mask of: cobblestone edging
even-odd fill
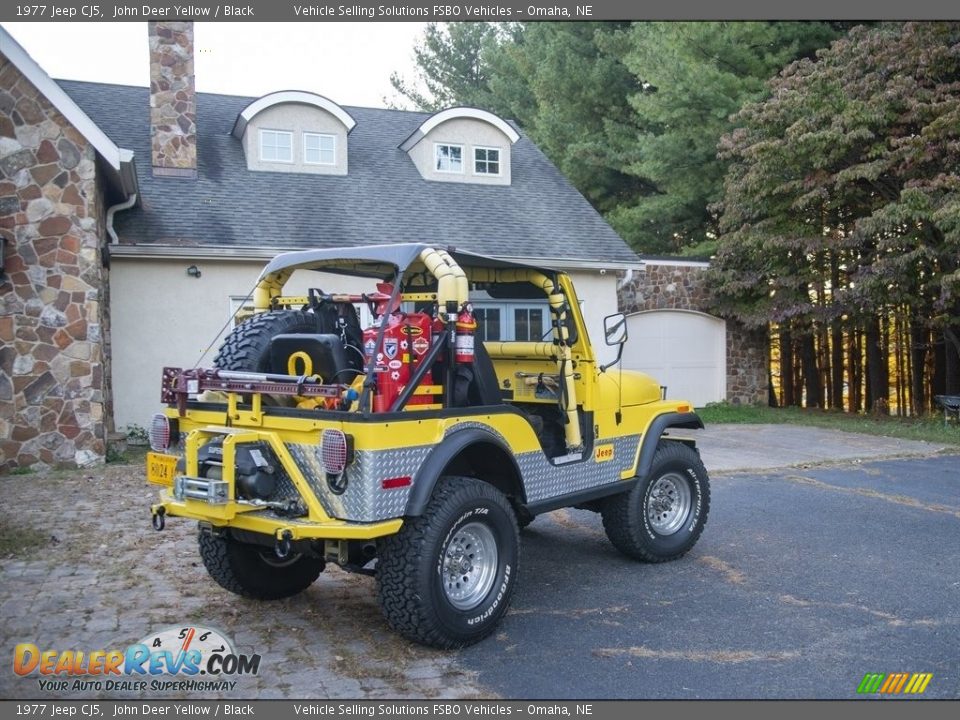
[[[196,552],[195,523],[171,518],[161,534],[150,528],[149,506],[156,493],[142,481],[142,465],[107,465],[92,473],[60,471],[41,476],[0,478],[4,502],[0,510],[0,542],[27,545],[0,559],[0,649],[7,654],[7,671],[0,673],[0,697],[33,699],[175,697],[198,699],[233,698],[333,699],[440,698],[476,699],[490,697],[457,662],[457,654],[431,650],[408,643],[390,630],[377,607],[373,579],[328,568],[314,585],[297,597],[273,603],[244,600],[223,590],[209,578]],[[123,649],[150,633],[181,622],[217,628],[233,639],[238,652],[261,654],[260,675],[238,678],[234,690],[207,694],[186,692],[42,692],[36,674],[22,679],[9,670],[15,644],[30,642],[42,649],[83,650]]]

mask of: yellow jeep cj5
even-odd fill
[[[446,649],[468,645],[491,633],[506,612],[519,577],[519,529],[543,512],[571,506],[600,512],[610,542],[628,556],[653,563],[679,558],[697,542],[710,508],[708,478],[693,442],[670,433],[703,425],[688,402],[663,400],[660,385],[645,375],[598,365],[571,279],[562,272],[417,243],[284,253],[266,265],[253,294],[254,314],[234,328],[218,351],[214,368],[164,369],[162,397],[167,409],[153,418],[146,479],[163,487],[151,512],[158,530],[170,515],[199,521],[199,552],[211,577],[228,591],[264,601],[291,596],[309,587],[328,563],[375,576],[381,609],[392,628],[414,641]],[[478,341],[470,296],[542,303],[551,329],[539,341]],[[350,294],[311,289],[304,297],[283,296],[283,288],[295,271],[318,271],[318,278],[369,279],[369,292]],[[605,343],[622,347],[626,339],[625,317],[618,313],[604,320]],[[362,328],[357,308],[368,307],[371,326]]]

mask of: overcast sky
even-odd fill
[[[384,98],[394,96],[388,77],[395,69],[408,78],[413,76],[413,48],[425,24],[408,22],[310,23],[202,23],[195,23],[196,83],[198,91],[250,96],[259,96],[275,90],[293,89],[313,91],[343,105],[384,107]],[[4,23],[5,28],[51,77],[144,86],[149,85],[146,22],[48,23]]]

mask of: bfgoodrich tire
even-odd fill
[[[202,531],[199,535],[200,555],[209,574],[217,583],[227,590],[243,597],[261,600],[275,600],[293,596],[303,591],[315,581],[324,568],[323,560],[295,553],[282,560],[277,558],[272,548],[239,542],[228,537],[215,536]]]
[[[277,335],[284,334],[317,332],[316,320],[309,315],[299,311],[287,310],[276,310],[256,314],[235,327],[227,336],[214,359],[215,366],[221,370],[256,372],[268,372],[270,368],[270,341]]]
[[[618,550],[630,557],[647,562],[664,562],[680,558],[695,545],[703,530],[708,516],[710,496],[708,475],[697,452],[685,444],[674,441],[661,441],[655,454],[650,473],[628,492],[607,499],[602,506],[603,525],[609,539]]]
[[[517,580],[519,553],[519,534],[513,510],[504,496],[489,484],[467,477],[444,477],[438,484],[423,514],[405,521],[399,533],[379,541],[377,570],[378,598],[383,613],[391,627],[410,640],[429,646],[447,649],[468,646],[490,634],[506,612]]]

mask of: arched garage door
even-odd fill
[[[651,375],[667,387],[668,397],[689,400],[698,408],[710,402],[723,401],[726,393],[726,334],[725,321],[699,312],[679,310],[656,310],[636,313],[628,316],[628,340],[624,349],[623,360],[625,368],[639,370]]]

